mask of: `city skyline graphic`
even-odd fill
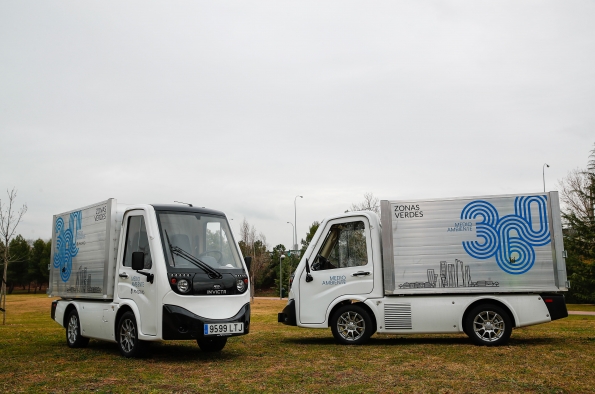
[[[440,261],[439,274],[436,274],[434,269],[427,269],[427,282],[406,282],[398,285],[399,289],[442,288],[457,288],[480,287],[499,287],[499,282],[488,280],[481,280],[473,281],[471,277],[471,270],[469,266],[464,264],[461,260],[455,258],[455,263],[449,263],[446,261]]]
[[[101,293],[102,290],[101,287],[91,287],[91,277],[92,279],[91,273],[87,274],[87,267],[79,267],[78,271],[76,275],[76,281],[75,286],[72,286],[66,289],[67,292],[72,293]]]

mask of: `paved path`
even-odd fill
[[[595,315],[595,312],[591,311],[568,311],[569,315]]]

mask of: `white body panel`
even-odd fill
[[[102,340],[115,341],[116,318],[119,310],[124,307],[129,308],[134,314],[139,327],[139,339],[145,341],[156,341],[164,339],[162,322],[164,305],[171,305],[182,308],[205,319],[228,319],[238,314],[242,307],[250,302],[250,291],[235,295],[207,296],[179,295],[172,290],[169,282],[167,268],[157,222],[155,209],[150,204],[119,206],[116,214],[118,218],[116,237],[106,244],[113,257],[109,270],[112,276],[110,297],[104,292],[99,300],[87,293],[57,292],[58,286],[54,286],[50,296],[59,296],[63,298],[57,302],[54,319],[59,325],[65,326],[65,312],[70,306],[74,306],[79,314],[82,336]],[[141,215],[144,219],[152,261],[152,267],[142,271],[154,275],[153,283],[145,276],[123,265],[124,249],[128,217]],[[243,257],[238,245],[234,243],[243,265]],[[248,272],[244,264],[243,269]]]
[[[121,233],[120,245],[124,245],[127,227],[126,219],[135,216],[140,216],[144,217],[148,237],[150,250],[153,257],[152,267],[143,271],[154,275],[154,283],[150,283],[146,276],[139,274],[130,267],[126,267],[121,264],[118,265],[116,280],[118,285],[115,300],[118,304],[129,299],[140,310],[137,320],[140,324],[140,332],[145,335],[157,335],[157,324],[161,317],[159,312],[161,304],[159,290],[171,291],[167,278],[165,263],[161,257],[161,244],[158,234],[157,224],[155,220],[155,212],[152,207],[138,208],[129,207],[124,219],[123,231]],[[118,252],[118,261],[124,261],[124,248],[120,248]]]
[[[309,324],[324,323],[326,320],[326,308],[311,307],[318,305],[323,306],[332,304],[336,300],[345,294],[356,295],[366,297],[373,292],[374,286],[372,260],[369,260],[367,265],[340,268],[331,270],[313,271],[312,276],[314,279],[313,283],[320,284],[321,287],[319,291],[301,293],[301,307],[299,310],[299,318],[302,323]],[[361,219],[365,221],[365,231],[367,251],[367,255],[372,255],[371,240],[372,239],[369,222],[362,215]],[[338,219],[333,223],[340,223],[358,220],[358,216]],[[319,238],[315,246],[315,250],[319,250],[325,238]],[[306,275],[301,275],[299,279],[305,285]],[[370,274],[359,276],[352,276],[354,274],[363,272]],[[329,232],[327,226],[323,231],[323,233]]]
[[[478,198],[436,201],[427,208],[437,214],[433,217],[430,211],[426,229],[388,222],[389,226],[381,226],[378,216],[370,212],[351,212],[323,220],[295,271],[295,277],[289,296],[290,302],[295,302],[296,326],[314,328],[327,328],[334,308],[345,302],[363,302],[373,312],[379,333],[443,333],[462,332],[463,319],[472,304],[477,302],[502,304],[509,309],[514,319],[514,327],[551,322],[548,309],[538,292],[566,291],[566,275],[557,194],[553,192],[538,198],[547,201],[547,213],[535,203],[528,203],[528,221],[535,233],[542,231],[541,246],[534,246],[536,259],[526,271],[531,273],[523,279],[521,274],[504,272],[495,262],[480,261],[470,277],[468,270],[463,282],[461,272],[451,268],[452,274],[446,281],[447,286],[421,287],[395,286],[395,277],[408,273],[430,283],[430,269],[424,261],[444,260],[465,251],[461,242],[476,240],[477,217],[473,219],[473,231],[462,235],[442,234],[442,226],[461,219],[461,207]],[[364,220],[368,245],[368,264],[352,267],[311,270],[312,281],[306,281],[307,274],[306,265],[315,261],[333,225]],[[511,218],[510,208],[514,211],[515,196],[490,197],[502,216]],[[350,275],[359,271],[371,272],[364,281]],[[431,277],[436,284],[436,277],[440,277],[440,264]],[[500,279],[502,286],[487,286],[494,283],[492,276]],[[485,282],[478,283],[478,275],[486,275]],[[521,236],[512,230],[508,233],[512,238]],[[386,254],[386,247],[391,247],[392,253]],[[546,217],[547,224],[538,222]],[[386,280],[388,272],[393,282]],[[541,209],[541,216],[534,212]],[[473,259],[467,255],[467,263]],[[404,229],[411,230],[408,236]],[[389,266],[382,264],[387,261]]]
[[[212,319],[228,319],[235,315],[239,311],[240,307],[250,302],[249,292],[239,295],[217,296],[212,296],[205,298],[199,303],[189,297],[181,296],[172,291],[168,291],[164,296],[162,300],[162,304],[177,305],[195,314]]]
[[[513,315],[516,327],[520,327],[543,323],[551,321],[548,310],[540,296],[536,295],[442,295],[438,296],[428,296],[386,297],[376,300],[367,300],[366,304],[373,310],[377,320],[377,329],[379,333],[405,334],[410,333],[450,333],[463,332],[463,315],[470,305],[477,301],[489,302],[491,299],[506,305]],[[399,310],[399,319],[391,318],[391,312]]]

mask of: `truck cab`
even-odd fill
[[[249,332],[250,316],[248,268],[234,239],[224,214],[218,211],[181,205],[137,205],[117,206],[108,203],[110,213],[107,217],[111,222],[103,234],[115,234],[114,238],[101,241],[102,231],[94,232],[95,221],[81,210],[81,224],[78,233],[83,233],[85,241],[78,241],[79,249],[70,263],[78,276],[75,286],[59,283],[54,276],[50,295],[58,295],[62,298],[53,302],[52,318],[66,328],[67,344],[72,347],[84,347],[90,338],[117,342],[123,355],[128,357],[141,355],[147,342],[163,340],[196,340],[201,349],[208,351],[222,350],[229,336],[245,335]],[[101,284],[91,275],[100,272],[108,273]],[[55,251],[58,261],[61,257],[58,245]],[[113,262],[109,257],[101,261],[113,251]],[[54,271],[61,271],[59,264]],[[70,277],[64,282],[73,282]],[[108,230],[113,226],[116,231]]]
[[[360,301],[383,297],[382,275],[375,275],[376,271],[382,272],[382,263],[380,245],[380,225],[377,215],[369,212],[349,213],[323,221],[317,233],[296,269],[295,277],[289,295],[290,309],[294,309],[295,313],[291,312],[291,316],[301,327],[322,328],[329,327],[329,320],[335,309],[347,302]],[[306,269],[306,263],[310,268],[310,273]]]

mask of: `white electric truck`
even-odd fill
[[[569,286],[567,282],[558,192],[549,193],[412,201],[381,201],[381,218],[369,211],[349,212],[323,220],[297,267],[286,307],[278,316],[278,322],[310,328],[330,328],[336,340],[344,344],[364,344],[372,334],[466,333],[475,344],[493,346],[506,343],[513,328],[543,323],[568,316],[563,294]]]
[[[102,202],[57,215],[53,219],[49,296],[61,298],[53,301],[50,317],[66,329],[66,341],[69,347],[85,347],[91,338],[117,342],[122,356],[133,357],[141,355],[148,341],[194,339],[203,351],[220,351],[229,337],[249,333],[250,315],[248,268],[251,258],[243,258],[224,213],[190,205],[119,205],[114,198]]]

